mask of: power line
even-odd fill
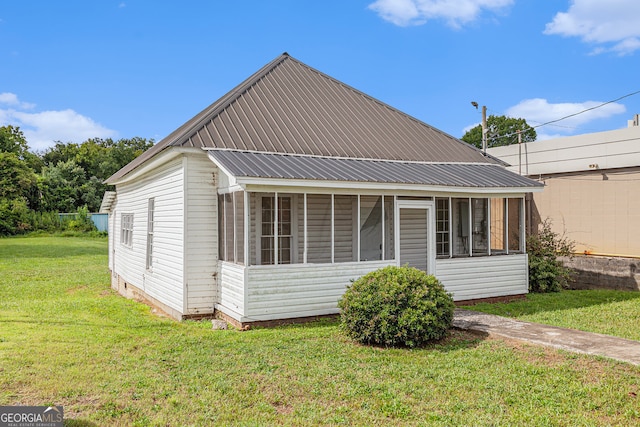
[[[640,94],[640,90],[622,96],[617,98],[600,104],[586,109],[557,119],[542,123],[535,126],[529,126],[529,129],[534,129],[561,121],[596,109],[600,108],[604,106],[634,95]],[[499,136],[495,136],[488,139],[493,140],[503,138],[508,138],[517,135],[518,132],[514,132],[506,135]],[[521,131],[525,131],[528,129],[524,129]]]
[[[620,100],[640,93],[640,90],[639,90],[620,97],[613,100],[609,101],[603,103],[572,114],[563,117],[558,119],[549,121],[533,127],[535,128],[547,125],[573,117],[584,113],[590,111],[597,109],[609,104],[616,102]]]

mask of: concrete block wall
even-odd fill
[[[574,289],[608,289],[631,290],[637,291],[640,290],[640,259],[634,258],[610,257],[586,255],[579,255],[571,259],[565,257],[561,258],[564,265],[572,268],[576,271],[570,286]]]

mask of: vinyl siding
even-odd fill
[[[204,153],[199,155],[189,155],[184,157],[184,168],[186,172],[185,183],[185,198],[187,202],[185,215],[186,239],[186,287],[185,314],[196,314],[213,313],[215,302],[219,300],[219,294],[216,277],[218,254],[217,236],[218,232],[217,217],[217,194],[214,179],[216,169]]]
[[[253,266],[246,269],[246,304],[244,312],[245,321],[255,321],[313,316],[338,313],[337,303],[351,281],[356,279],[369,272],[395,263],[395,261],[377,261],[373,262],[325,264],[305,264],[270,266]]]
[[[494,297],[498,296],[517,295],[528,293],[528,259],[527,254],[516,254],[485,257],[471,257],[436,260],[436,275],[456,301]]]
[[[218,309],[240,321],[245,312],[245,267],[227,262],[220,262],[220,301],[216,306]]]
[[[178,158],[161,166],[152,172],[130,184],[122,184],[117,187],[117,199],[114,218],[114,272],[120,275],[125,281],[142,290],[147,294],[183,314],[184,282],[183,278],[184,252],[183,243],[184,239],[183,220],[184,215],[183,190],[184,177],[182,159]],[[148,271],[146,267],[148,200],[151,196],[155,199],[153,269]],[[131,247],[124,246],[120,240],[121,217],[123,213],[133,214],[133,234]]]

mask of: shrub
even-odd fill
[[[89,215],[87,205],[78,208],[75,218],[68,222],[67,230],[86,232],[96,231],[97,230]]]
[[[360,343],[375,345],[417,347],[429,341],[443,338],[451,326],[453,318],[454,304],[452,298],[437,279],[417,269],[406,266],[402,267],[390,266],[368,273],[352,283],[339,302],[341,313],[341,325],[348,335]]]
[[[538,232],[527,237],[527,250],[529,258],[529,291],[541,293],[550,292],[556,292],[568,287],[568,282],[573,272],[573,270],[563,265],[557,256],[572,256],[575,248],[575,242],[567,238],[565,234],[559,234],[551,230],[552,222],[548,217],[540,225]]]

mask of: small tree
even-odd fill
[[[529,258],[529,291],[542,293],[547,292],[558,292],[564,288],[568,288],[568,282],[572,275],[573,271],[571,268],[564,266],[558,258],[560,256],[567,256],[572,257],[574,252],[575,242],[571,240],[564,234],[555,233],[552,229],[552,222],[548,217],[540,225],[538,233],[528,236],[526,241]]]

